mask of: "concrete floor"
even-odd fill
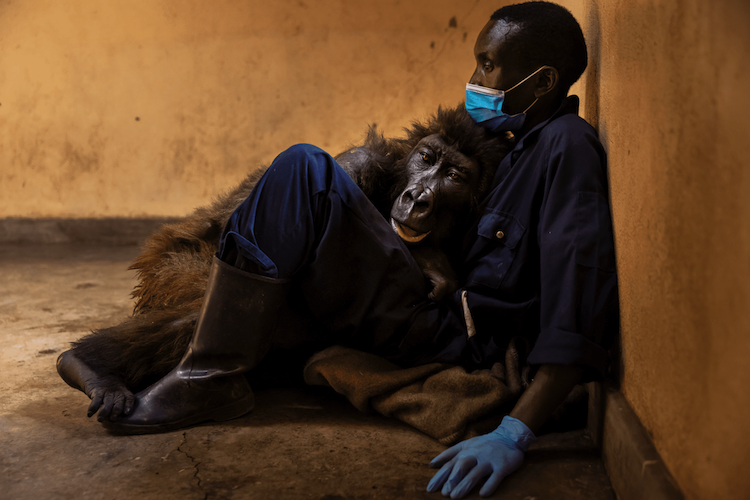
[[[227,423],[207,425],[161,435],[124,437],[109,435],[99,423],[86,417],[88,397],[68,387],[55,373],[56,356],[92,328],[114,324],[129,315],[134,274],[125,269],[138,252],[136,247],[91,247],[69,243],[43,246],[0,246],[0,474],[0,499],[131,499],[135,498],[182,499],[382,499],[443,498],[423,491],[435,471],[426,464],[445,447],[408,426],[377,415],[363,415],[330,390],[296,387],[257,390],[257,407],[250,415]],[[611,500],[615,497],[598,453],[583,429],[541,436],[528,453],[523,467],[503,483],[493,499],[562,499]]]

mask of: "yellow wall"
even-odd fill
[[[104,0],[3,0],[0,9],[0,216],[62,217],[184,215],[296,142],[311,142],[335,153],[362,139],[367,123],[376,122],[393,135],[410,121],[435,110],[439,104],[456,105],[463,97],[463,84],[472,71],[471,51],[476,34],[493,8],[488,1],[441,0],[356,2],[348,0],[243,1],[237,0]]]
[[[0,10],[0,216],[62,217],[184,215],[293,142],[310,142],[335,152],[360,139],[367,123],[378,122],[389,134],[442,104],[453,105],[463,97],[463,85],[472,70],[472,41],[491,12],[503,2],[448,0],[354,2],[350,0],[302,1],[78,1],[4,0]],[[583,97],[582,114],[599,128],[609,156],[622,308],[622,388],[688,499],[743,498],[750,489],[750,431],[750,94],[750,5],[744,0],[564,0],[583,25],[591,52],[590,70],[574,90]]]
[[[622,318],[622,390],[651,435],[660,453],[688,499],[747,498],[750,493],[750,430],[750,173],[750,29],[750,3],[745,1],[667,0],[580,0],[567,2],[582,23],[592,46],[592,69],[582,87],[587,97],[586,118],[597,124],[609,155],[612,203],[618,256]]]

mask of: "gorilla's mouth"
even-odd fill
[[[401,238],[405,241],[409,243],[417,243],[421,241],[430,234],[431,231],[421,233],[399,223],[395,219],[391,218],[391,224],[393,228],[399,236]]]

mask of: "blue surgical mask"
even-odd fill
[[[465,107],[469,114],[476,122],[493,131],[516,131],[522,128],[525,121],[527,111],[537,102],[538,98],[533,101],[523,112],[513,115],[506,114],[502,110],[505,94],[513,90],[533,76],[546,66],[542,66],[508,90],[504,91],[467,83],[466,88],[466,98]]]

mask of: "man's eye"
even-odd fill
[[[494,68],[491,62],[490,61],[486,61],[484,64],[484,68],[486,72],[489,72],[493,70]]]

